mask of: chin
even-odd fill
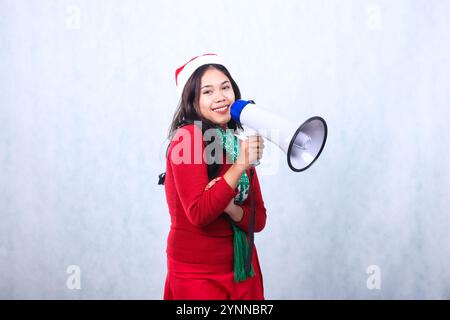
[[[229,114],[228,116],[221,119],[218,119],[217,123],[221,125],[225,125],[226,124],[231,120],[231,116]]]

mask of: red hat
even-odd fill
[[[209,53],[198,56],[191,59],[186,63],[182,66],[177,69],[175,73],[175,77],[178,94],[180,98],[186,84],[188,80],[195,71],[200,67],[207,64],[219,64],[223,65],[223,61],[221,59],[217,54],[212,53]]]

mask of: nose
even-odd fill
[[[222,94],[222,90],[218,90],[217,92],[218,92],[216,97],[215,98],[215,102],[217,103],[221,102],[225,100],[225,97],[223,93]]]

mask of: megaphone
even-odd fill
[[[311,117],[298,127],[298,125],[275,114],[257,107],[253,100],[236,100],[230,107],[231,116],[237,123],[250,128],[276,145],[287,155],[287,161],[290,168],[296,172],[300,172],[309,168],[317,159],[320,155],[325,145],[327,137],[327,125],[324,119],[318,116]],[[273,135],[267,135],[267,131],[277,130],[279,134]]]

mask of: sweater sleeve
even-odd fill
[[[255,171],[254,172],[251,189],[253,189],[255,217],[254,222],[254,232],[259,232],[263,230],[265,226],[266,222],[266,211],[259,182],[257,175],[256,170],[250,169]],[[248,232],[250,220],[251,210],[251,206],[250,193],[247,198],[241,206],[244,213],[241,221],[236,224],[237,226],[246,232]],[[249,171],[247,172],[249,176],[250,179]]]
[[[210,189],[205,192],[205,188],[209,181],[207,173],[207,165],[204,159],[204,144],[202,132],[197,126],[192,124],[183,127],[179,129],[173,139],[169,150],[168,155],[174,178],[176,189],[182,205],[188,219],[194,226],[201,227],[205,227],[219,217],[233,197],[237,194],[228,184],[225,179],[221,179]]]

